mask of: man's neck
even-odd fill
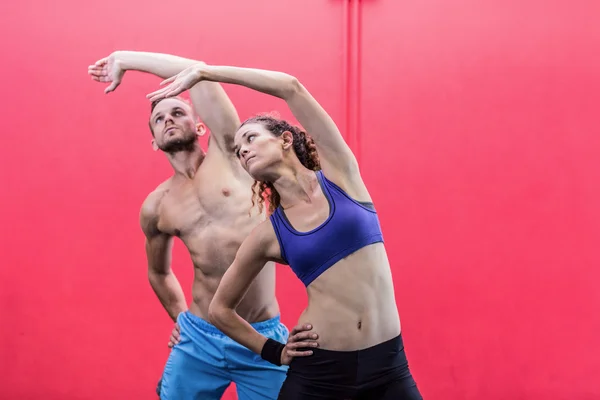
[[[205,157],[205,153],[197,143],[192,150],[180,151],[173,153],[167,153],[167,157],[175,172],[175,175],[190,179],[194,177],[200,165],[203,161]]]

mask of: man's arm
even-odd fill
[[[233,156],[232,146],[234,134],[240,124],[239,116],[233,104],[222,87],[219,83],[206,81],[199,83],[190,89],[190,96],[195,112],[211,132],[211,137],[223,152]],[[90,76],[106,74],[110,78],[99,81],[112,81],[109,92],[115,89],[119,85],[125,71],[131,70],[149,73],[165,79],[181,72],[190,66],[200,63],[199,61],[162,53],[126,51],[116,51],[108,57],[97,61],[94,66],[90,66]]]
[[[150,284],[157,296],[159,300],[173,321],[175,322],[179,313],[187,310],[187,305],[183,291],[175,275],[171,269],[171,259],[173,238],[159,231],[157,227],[156,200],[156,194],[151,194],[143,205],[140,214],[140,224],[146,238],[145,246],[148,264],[148,275]]]
[[[209,140],[214,140],[220,150],[226,155],[234,159],[236,164],[240,164],[235,156],[233,143],[235,134],[241,123],[237,111],[230,99],[221,85],[215,82],[204,81],[195,85],[190,91],[190,97],[196,113],[210,131],[211,135]]]
[[[171,96],[177,95],[183,91],[196,86],[198,82],[207,81],[234,84],[244,86],[254,90],[280,98],[286,101],[293,115],[314,140],[319,156],[320,164],[325,174],[336,183],[340,183],[344,190],[351,189],[351,196],[366,200],[370,197],[364,187],[356,158],[331,117],[306,88],[294,77],[286,73],[275,71],[241,67],[208,65],[204,63],[199,63],[164,81],[163,84],[170,84],[146,96],[152,101]]]

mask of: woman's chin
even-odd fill
[[[260,163],[257,163],[251,160],[251,163],[247,166],[246,170],[250,176],[254,179],[258,181],[266,181],[266,175],[267,175],[264,170],[260,165],[256,165]]]
[[[253,161],[250,161],[250,163],[246,165],[244,165],[244,168],[246,171],[252,178],[257,179],[256,176],[256,168],[255,170]]]

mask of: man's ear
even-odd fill
[[[199,136],[203,136],[206,134],[207,130],[206,126],[201,122],[199,122],[196,124],[197,134]]]

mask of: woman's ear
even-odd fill
[[[282,140],[282,149],[287,150],[293,146],[293,135],[292,133],[288,131],[284,131],[281,136]]]

